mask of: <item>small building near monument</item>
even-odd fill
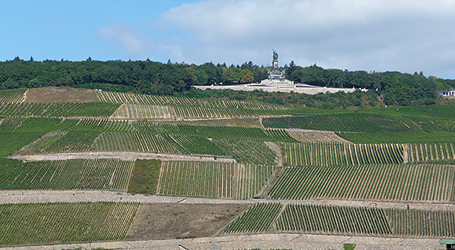
[[[455,97],[455,89],[453,88],[448,89],[450,90],[446,90],[438,91],[438,95],[441,96],[451,96]]]

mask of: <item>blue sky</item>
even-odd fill
[[[121,38],[116,38],[130,33],[132,37],[138,36],[138,39],[145,39],[144,43],[150,38],[167,39],[171,35],[170,31],[159,27],[159,15],[172,7],[191,2],[178,0],[155,1],[130,1],[66,0],[44,1],[32,0],[3,0],[0,12],[1,18],[0,32],[1,36],[0,41],[0,60],[10,60],[17,56],[24,59],[29,59],[32,55],[35,60],[53,59],[84,60],[89,57],[99,60],[110,60],[145,59],[149,57],[159,61],[165,60],[144,44],[141,52],[127,48],[134,45],[123,44]],[[134,44],[134,40],[129,42]]]
[[[0,10],[0,61],[11,60],[18,56],[27,61],[31,56],[38,61],[46,59],[80,61],[90,57],[95,60],[143,60],[183,62],[200,64],[211,61],[215,63],[240,64],[250,60],[259,65],[271,65],[272,49],[277,49],[281,66],[293,60],[297,65],[306,66],[314,64],[327,68],[374,71],[399,71],[407,73],[422,72],[433,76],[455,79],[455,1],[451,0],[367,0],[225,0],[185,1],[179,0],[151,1],[61,0],[57,1],[3,0]]]

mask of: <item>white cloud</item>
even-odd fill
[[[251,60],[258,64],[270,64],[271,56],[271,49],[276,49],[280,56],[280,64],[288,63],[292,60],[303,66],[316,63],[320,66],[353,70],[363,69],[380,71],[393,70],[411,73],[422,70],[426,75],[449,76],[455,77],[455,61],[453,44],[455,44],[455,1],[445,0],[421,1],[388,0],[238,0],[212,0],[183,5],[169,10],[160,16],[164,21],[189,34],[189,38],[180,38],[172,43],[179,47],[182,59],[188,62],[202,63],[208,61],[232,63],[241,63]]]
[[[119,23],[115,23],[107,27],[101,27],[99,30],[99,35],[103,38],[112,41],[120,46],[125,52],[126,57],[131,58],[139,58],[144,55],[151,51],[155,46],[154,42],[144,34],[139,32],[134,29]]]

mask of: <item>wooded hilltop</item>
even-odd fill
[[[190,88],[194,85],[239,84],[259,82],[267,77],[267,71],[270,67],[254,65],[251,61],[238,65],[214,64],[210,62],[199,65],[182,63],[161,63],[148,60],[142,61],[97,61],[90,58],[84,61],[73,62],[64,60],[58,61],[51,60],[35,61],[31,58],[27,61],[18,57],[10,61],[0,62],[0,89],[27,88],[54,86],[82,87],[110,91],[142,93],[144,94],[183,96],[200,98],[219,97],[242,100],[264,101],[300,107],[333,108],[340,108],[359,107],[364,108],[391,105],[409,106],[418,105],[431,105],[437,102],[437,91],[455,87],[455,80],[441,79],[433,76],[425,77],[422,72],[411,74],[396,72],[377,72],[353,71],[334,69],[324,69],[316,65],[305,67],[295,65],[293,61],[280,69],[286,71],[286,78],[295,82],[319,86],[342,88],[368,89],[367,92],[356,91],[352,93],[319,94],[312,96],[301,94],[267,93],[260,91],[247,92],[237,91],[202,91]]]

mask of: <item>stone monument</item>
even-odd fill
[[[268,78],[264,80],[261,81],[261,85],[269,85],[285,87],[293,87],[294,83],[293,81],[286,80],[285,77],[285,72],[280,70],[279,71],[278,60],[278,53],[274,50],[273,49],[273,54],[272,69],[268,71]]]
[[[356,89],[348,88],[329,88],[316,86],[312,86],[307,84],[301,83],[296,83],[296,84],[292,81],[285,79],[285,71],[280,71],[278,63],[278,53],[273,49],[273,55],[272,68],[268,72],[268,77],[259,83],[243,84],[223,86],[193,86],[193,87],[204,90],[209,89],[228,89],[242,91],[251,91],[260,90],[268,92],[283,92],[288,93],[292,92],[297,93],[313,94],[324,93],[335,93],[341,91],[347,93],[354,92]]]

